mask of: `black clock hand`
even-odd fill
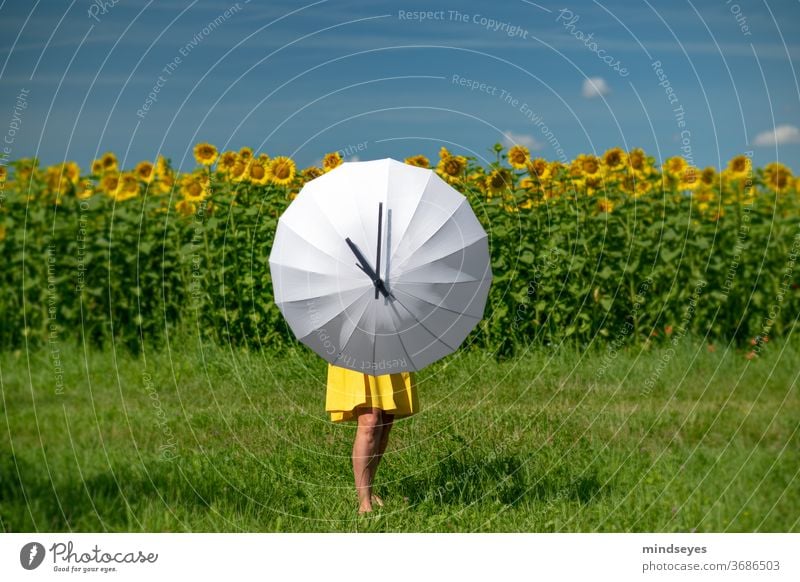
[[[374,283],[376,282],[378,278],[376,273],[372,269],[368,263],[366,259],[358,248],[349,238],[345,239],[348,245],[358,261],[360,262],[357,264]]]
[[[382,280],[377,275],[368,263],[366,259],[355,244],[348,238],[344,239],[359,262],[357,265],[372,281],[378,291],[384,295],[384,297],[393,297],[393,295],[386,289]]]
[[[377,243],[376,272],[377,278],[382,287],[384,285],[380,276],[380,271],[382,232],[382,203],[379,203],[378,218]],[[375,299],[378,299],[378,292],[381,290],[376,280]],[[383,292],[386,297],[385,289]]]

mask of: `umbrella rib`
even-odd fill
[[[471,318],[478,319],[482,319],[482,317],[475,316],[470,314],[452,309],[432,302],[407,291],[405,291],[399,288],[395,287],[395,290],[399,291],[404,294],[442,310],[450,312],[460,316],[465,316]],[[479,281],[482,282],[486,280],[486,279]]]
[[[392,323],[393,328],[403,351],[408,359],[411,363],[414,368],[416,368],[416,364],[415,364],[402,339],[402,336],[399,331],[396,324],[394,317],[391,317]],[[391,310],[396,313],[396,310]]]
[[[353,265],[344,261],[340,258],[330,253],[315,245],[310,245],[310,246],[339,263],[352,268]],[[285,228],[292,231],[294,234],[302,239],[307,238],[296,231],[292,226],[285,221],[281,221],[281,225]],[[325,215],[324,211],[316,202],[312,197],[311,200],[322,214]],[[339,235],[338,231],[332,223],[330,223],[334,231]],[[343,236],[342,240],[344,240]]]
[[[363,275],[359,274],[358,276],[354,275],[350,276],[337,273],[326,272],[319,270],[313,270],[305,268],[301,268],[287,263],[276,259],[270,262],[270,266],[274,265],[283,269],[290,269],[305,274],[317,275],[325,277],[334,277],[338,279],[353,280],[363,280]]]
[[[396,265],[396,268],[400,268],[405,264],[426,244],[442,230],[463,204],[469,205],[469,203],[465,197],[462,202],[445,221],[444,220],[440,226],[424,241],[411,251],[409,252],[407,257],[400,264]],[[489,236],[484,232],[481,236],[467,243],[465,242],[461,248],[466,248]],[[441,258],[449,256],[450,253]]]
[[[331,292],[292,299],[285,299],[274,302],[278,305],[314,300],[336,294],[340,295],[348,292],[355,291],[362,287],[366,288],[370,288],[374,287],[361,281],[357,281],[355,277],[347,277],[341,276],[339,281],[353,281],[358,283],[353,286],[341,287],[334,292]],[[308,271],[291,266],[278,263],[273,263],[277,266],[284,270],[291,270],[306,274],[318,275],[324,277],[334,277],[334,275],[327,273],[321,273],[317,271]],[[283,285],[280,289],[282,296],[284,296]]]
[[[396,333],[404,352],[405,352],[412,364],[416,369],[416,365],[413,359],[405,345],[402,339],[402,335],[395,324],[395,329]],[[390,303],[390,306],[394,315],[399,319],[400,315],[394,305]],[[393,324],[395,321],[395,317],[393,317]],[[430,334],[435,338],[436,337],[434,334]]]
[[[369,240],[363,220],[362,214],[356,205],[356,200],[351,197],[347,197],[347,201],[351,202],[356,215],[357,215],[364,241],[369,245]],[[351,189],[354,190],[352,177],[347,175],[347,181],[350,185]],[[324,209],[320,207],[315,198],[312,198],[312,202],[324,213]],[[388,165],[387,168],[387,181],[388,183]],[[377,273],[379,279],[381,273]],[[334,230],[339,231],[334,226]],[[386,197],[384,194],[384,201]]]
[[[320,299],[331,296],[333,294],[329,293],[328,294],[318,295],[296,299],[287,300],[276,302],[275,304],[280,306],[290,304],[295,304],[307,302]],[[361,286],[350,289],[344,291],[344,292],[355,291],[359,290]],[[368,289],[374,289],[374,286],[369,286]],[[354,303],[350,302],[345,309]],[[337,295],[341,296],[341,292]],[[328,322],[335,318],[335,317],[328,321]]]
[[[408,275],[425,268],[433,264],[446,259],[458,253],[459,253],[481,241],[484,238],[488,238],[484,236],[471,243],[448,254],[434,259],[401,273],[397,278],[398,280],[402,279]],[[463,281],[466,282],[472,282],[487,279],[484,276],[483,279],[473,278],[472,281]],[[488,264],[487,268],[484,272],[484,274],[490,269]],[[459,271],[461,273],[466,275],[465,271]]]
[[[328,324],[354,304],[365,295],[367,291],[366,291],[360,295],[356,296],[357,297],[341,309],[337,314],[325,321],[321,325],[314,327],[310,333],[306,334],[302,337],[304,338],[318,330],[324,328],[324,326]],[[298,302],[308,301],[306,300],[298,300]],[[280,304],[282,305],[285,303],[291,303],[289,302],[285,302]],[[368,288],[371,292],[372,287]]]
[[[419,198],[412,214],[406,225],[405,230],[400,235],[400,237],[395,244],[395,248],[399,248],[403,241],[406,237],[409,230],[413,225],[415,217],[419,211],[423,198],[430,182],[435,172],[432,169],[429,173],[424,185],[422,187],[422,193]],[[387,203],[389,197],[387,188]],[[388,252],[392,252],[390,248]]]
[[[427,263],[414,268],[401,274],[395,284],[412,283],[427,284],[465,283],[476,282],[481,280],[463,271],[457,272],[467,278],[460,280],[436,280],[432,281],[428,280],[405,280],[399,281],[399,279],[406,279],[408,275],[412,274],[429,266],[441,259],[437,259],[431,263]]]
[[[334,360],[333,364],[336,365],[336,363],[347,348],[355,333],[358,328],[361,321],[364,317],[371,303],[366,301],[364,310],[361,312],[355,325],[351,331],[347,339],[344,343],[341,349]],[[359,298],[363,297],[363,293],[360,297]]]
[[[375,333],[373,333],[372,350],[372,356],[371,360],[373,364],[373,366],[376,362],[376,354],[377,338]],[[377,333],[377,313],[375,314],[376,324],[376,330],[375,330]],[[374,308],[374,303],[373,306]]]
[[[416,322],[432,336],[437,340],[443,344],[454,353],[458,349],[450,345],[433,332],[418,319],[414,313],[410,310],[395,296],[396,301],[413,317]]]
[[[431,259],[427,262],[417,267],[412,268],[407,272],[412,272],[419,268],[440,260],[445,259],[454,254],[472,246],[489,237],[485,233],[474,240],[465,239],[462,246],[444,255]],[[399,269],[404,265],[408,263],[411,259],[415,258],[415,256],[439,231],[435,232],[427,240],[420,245],[401,262],[397,267]]]

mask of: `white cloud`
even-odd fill
[[[610,87],[606,81],[606,80],[600,77],[592,77],[594,78],[589,78],[584,81],[582,89],[582,96],[589,99],[608,95],[611,91]]]
[[[543,148],[543,144],[537,140],[532,135],[526,134],[517,134],[507,129],[503,134],[504,135],[503,142],[505,146],[522,145],[527,147],[531,150],[539,150]]]
[[[763,131],[756,136],[754,140],[754,145],[759,146],[771,146],[795,143],[800,143],[800,128],[790,125],[780,125],[771,130]]]

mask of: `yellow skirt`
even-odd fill
[[[326,400],[326,411],[330,413],[332,422],[356,420],[354,409],[358,407],[376,407],[393,414],[398,418],[409,416],[419,411],[419,406],[415,382],[412,373],[406,372],[376,376],[372,376],[356,371],[328,364]]]

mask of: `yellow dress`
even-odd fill
[[[326,411],[330,413],[332,422],[342,422],[356,419],[354,409],[361,406],[379,408],[391,413],[397,418],[409,416],[419,411],[418,398],[413,374],[406,372],[377,376],[373,376],[345,368],[328,364],[326,400]]]

